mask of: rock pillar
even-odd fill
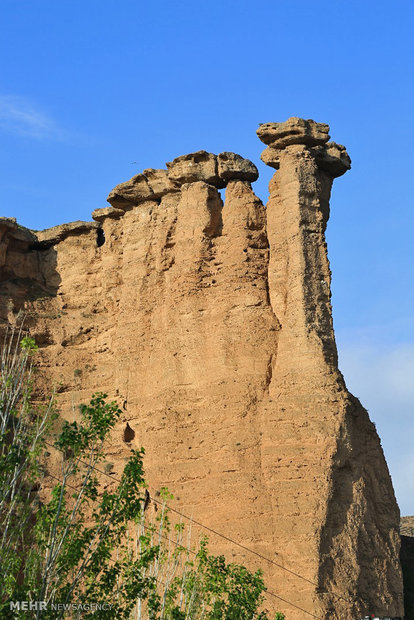
[[[269,403],[263,406],[263,428],[267,429],[262,448],[262,464],[273,501],[275,518],[274,535],[280,563],[307,578],[309,582],[292,575],[284,576],[275,569],[275,580],[282,579],[284,596],[319,618],[344,620],[361,618],[371,612],[378,616],[402,616],[402,587],[399,560],[399,513],[387,467],[375,428],[359,401],[348,392],[338,367],[330,300],[330,272],[324,233],[329,215],[329,199],[333,178],[344,174],[350,167],[350,160],[344,147],[329,141],[329,126],[293,117],[286,122],[261,125],[257,133],[268,146],[262,155],[263,161],[277,170],[270,184],[270,196],[267,208],[267,228],[270,250],[268,281],[270,302],[280,323],[280,329],[269,389]],[[302,618],[303,613],[285,607],[287,618]]]

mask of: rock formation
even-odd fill
[[[125,412],[106,451],[118,474],[131,447],[146,446],[146,475],[152,491],[166,485],[176,496],[177,508],[269,559],[273,564],[212,535],[211,548],[253,568],[262,567],[269,590],[283,599],[267,597],[266,608],[285,611],[287,620],[301,620],[309,615],[326,620],[355,620],[369,613],[386,616],[403,616],[402,583],[399,559],[399,512],[376,429],[358,400],[348,392],[338,368],[330,301],[330,273],[324,233],[329,215],[329,199],[333,179],[351,167],[345,148],[329,141],[329,126],[295,118],[283,123],[261,124],[257,134],[268,145],[261,158],[277,170],[270,184],[269,202],[266,209],[249,185],[258,177],[255,165],[233,153],[210,154],[202,150],[168,162],[166,171],[149,169],[114,188],[107,197],[111,206],[93,211],[94,223],[79,223],[37,233],[23,229],[9,220],[0,220],[0,317],[4,323],[15,321],[19,310],[26,308],[28,326],[40,344],[44,392],[55,382],[63,412],[98,389],[125,403]],[[124,442],[124,429],[130,425],[136,435]],[[226,188],[224,206],[218,189]]]
[[[414,617],[414,516],[402,517],[400,526],[401,540],[401,552],[400,554],[403,573],[404,589],[404,596],[405,618],[408,620]]]

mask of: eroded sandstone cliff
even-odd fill
[[[78,222],[42,232],[27,231],[11,220],[0,219],[0,317],[4,324],[15,321],[20,310],[26,311],[26,323],[41,346],[43,390],[56,384],[62,409],[70,416],[72,404],[89,398],[94,390],[104,391],[124,405],[125,412],[106,451],[116,473],[121,470],[131,446],[146,446],[146,475],[153,490],[166,485],[177,496],[176,507],[273,561],[274,565],[212,535],[211,548],[264,571],[269,590],[306,611],[269,596],[266,607],[285,611],[287,620],[310,618],[352,620],[374,611],[377,615],[402,616],[402,583],[399,559],[399,513],[378,435],[361,403],[348,392],[338,367],[330,300],[330,273],[324,233],[329,215],[329,200],[332,180],[351,166],[344,147],[329,141],[329,126],[293,118],[284,123],[261,124],[257,134],[267,145],[262,161],[275,168],[266,209],[250,187],[258,175],[254,164],[233,153],[212,154],[201,151],[174,159],[165,170],[149,169],[113,189],[108,197],[111,206],[93,212],[94,223]],[[122,441],[126,421],[136,433],[131,443]],[[226,187],[224,206],[219,190]]]

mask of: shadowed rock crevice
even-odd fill
[[[103,229],[101,228],[97,228],[96,231],[97,235],[96,239],[97,247],[101,247],[105,242],[105,234]]]

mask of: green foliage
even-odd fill
[[[8,617],[10,600],[46,601],[48,609],[41,612],[42,618],[63,617],[64,613],[52,609],[52,604],[85,604],[91,601],[107,602],[112,608],[103,611],[105,618],[128,618],[137,598],[148,598],[155,586],[153,578],[141,579],[140,574],[153,555],[152,549],[133,562],[128,556],[127,531],[130,523],[137,522],[142,513],[143,463],[143,450],[133,450],[117,487],[113,492],[105,490],[101,493],[97,467],[103,459],[104,440],[117,421],[121,412],[115,402],[107,403],[105,394],[94,394],[89,404],[80,405],[80,422],[64,421],[54,444],[61,456],[62,480],[52,488],[50,501],[36,510],[33,534],[22,541],[24,548],[24,562],[19,563],[7,588],[2,587],[1,617]],[[94,611],[89,614],[82,613],[82,618],[99,617],[99,612]],[[34,612],[25,612],[28,617],[33,617]],[[13,450],[9,449],[8,454],[13,456]]]
[[[38,349],[38,346],[37,346],[34,338],[27,336],[24,337],[20,339],[20,345],[23,351],[35,353]]]
[[[45,444],[45,433],[51,434],[51,424],[57,419],[51,403],[41,412],[31,406],[31,355],[37,348],[32,338],[17,338],[13,335],[14,347],[9,343],[3,351],[0,400],[3,429],[0,436],[0,488],[3,499],[0,505],[0,573],[3,579],[0,585],[0,616],[5,619],[17,617],[9,607],[10,600],[46,601],[46,611],[18,611],[18,618],[85,618],[167,620],[240,620],[265,620],[268,616],[261,609],[265,587],[261,572],[252,573],[241,565],[226,562],[224,556],[209,555],[206,538],[195,548],[191,543],[191,524],[187,531],[183,523],[172,524],[167,502],[174,497],[164,488],[160,490],[158,503],[161,507],[152,522],[143,510],[145,485],[143,464],[144,450],[132,450],[119,481],[105,477],[104,445],[122,412],[115,402],[107,402],[107,394],[95,393],[89,403],[80,405],[78,420],[61,422],[60,433]],[[44,476],[46,446],[55,460],[60,458],[61,474],[46,503],[40,503],[37,490]],[[57,611],[52,605],[85,605],[92,602],[108,606],[103,609]]]
[[[6,596],[14,592],[23,568],[25,545],[30,544],[33,538],[32,529],[38,504],[38,499],[36,490],[43,475],[41,459],[45,437],[56,416],[53,407],[53,399],[44,407],[34,407],[31,401],[31,388],[33,368],[31,356],[37,349],[34,338],[22,337],[22,331],[11,331],[6,334],[0,353],[0,573],[2,577],[2,595]]]
[[[172,617],[181,617],[173,614],[183,613],[182,618],[206,618],[210,620],[237,620],[241,618],[264,620],[268,616],[263,612],[257,611],[263,601],[262,593],[265,589],[261,571],[254,573],[249,572],[244,566],[236,564],[226,564],[224,556],[213,556],[208,554],[207,541],[205,537],[200,544],[199,550],[194,561],[187,561],[188,573],[176,577],[168,593],[170,609],[166,608]],[[184,604],[177,606],[178,592],[181,597],[184,593]]]

